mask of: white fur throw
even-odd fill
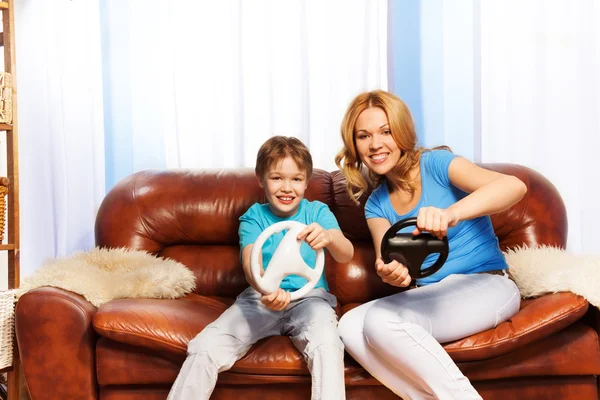
[[[48,261],[32,275],[26,278],[16,292],[17,298],[29,290],[44,286],[51,286],[60,288],[80,294],[97,307],[104,303],[116,298],[178,298],[192,291],[195,287],[195,276],[189,269],[182,264],[173,260],[156,257],[144,251],[136,251],[123,248],[107,249],[95,248],[89,251],[78,252],[68,257]]]
[[[523,297],[532,297],[550,293],[569,291],[582,296],[590,303],[600,308],[600,256],[579,256],[555,247],[542,246],[535,248],[522,247],[505,252],[505,256],[510,269],[510,273],[520,290]]]

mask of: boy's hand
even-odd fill
[[[384,262],[381,258],[378,258],[375,263],[376,270],[378,274],[382,279],[382,281],[389,284],[393,286],[402,287],[408,287],[413,279],[410,277],[408,269],[402,264],[395,260],[392,260],[390,263],[386,264]]]
[[[298,234],[297,239],[300,240],[305,240],[310,246],[314,251],[325,248],[332,242],[331,234],[317,223],[312,223],[305,228]]]
[[[285,309],[289,304],[291,300],[290,293],[280,288],[268,295],[262,295],[261,301],[265,306],[273,310],[278,311]]]

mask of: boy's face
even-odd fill
[[[289,156],[275,163],[262,177],[258,177],[259,185],[265,189],[265,193],[270,206],[271,211],[278,217],[290,217],[296,213],[308,184],[306,171],[300,169],[294,160]]]

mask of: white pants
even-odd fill
[[[457,399],[461,400],[482,399],[440,344],[463,338],[494,327],[512,316],[520,309],[520,293],[514,282],[504,276],[488,274],[471,274],[467,275],[450,275],[438,283],[420,287],[370,302],[349,311],[340,319],[339,330],[346,349],[368,372],[396,394],[406,399]]]
[[[301,299],[291,302],[284,311],[272,311],[261,303],[261,295],[252,288],[247,288],[236,300],[217,320],[210,324],[188,343],[188,355],[168,396],[168,400],[208,400],[217,382],[218,373],[230,369],[234,363],[245,355],[254,343],[263,338],[278,335],[290,336],[292,343],[303,355],[312,376],[312,400],[345,400],[344,371],[344,350],[337,328],[337,317],[333,308],[336,304],[336,297],[322,289],[314,289]]]

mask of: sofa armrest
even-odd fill
[[[600,309],[590,304],[589,308],[586,314],[585,319],[586,323],[588,323],[598,334],[600,337]]]
[[[15,329],[24,374],[32,400],[74,399],[89,400],[98,399],[95,366],[95,349],[96,335],[90,322],[97,309],[81,296],[58,288],[42,287],[28,292],[19,299],[15,313]]]

